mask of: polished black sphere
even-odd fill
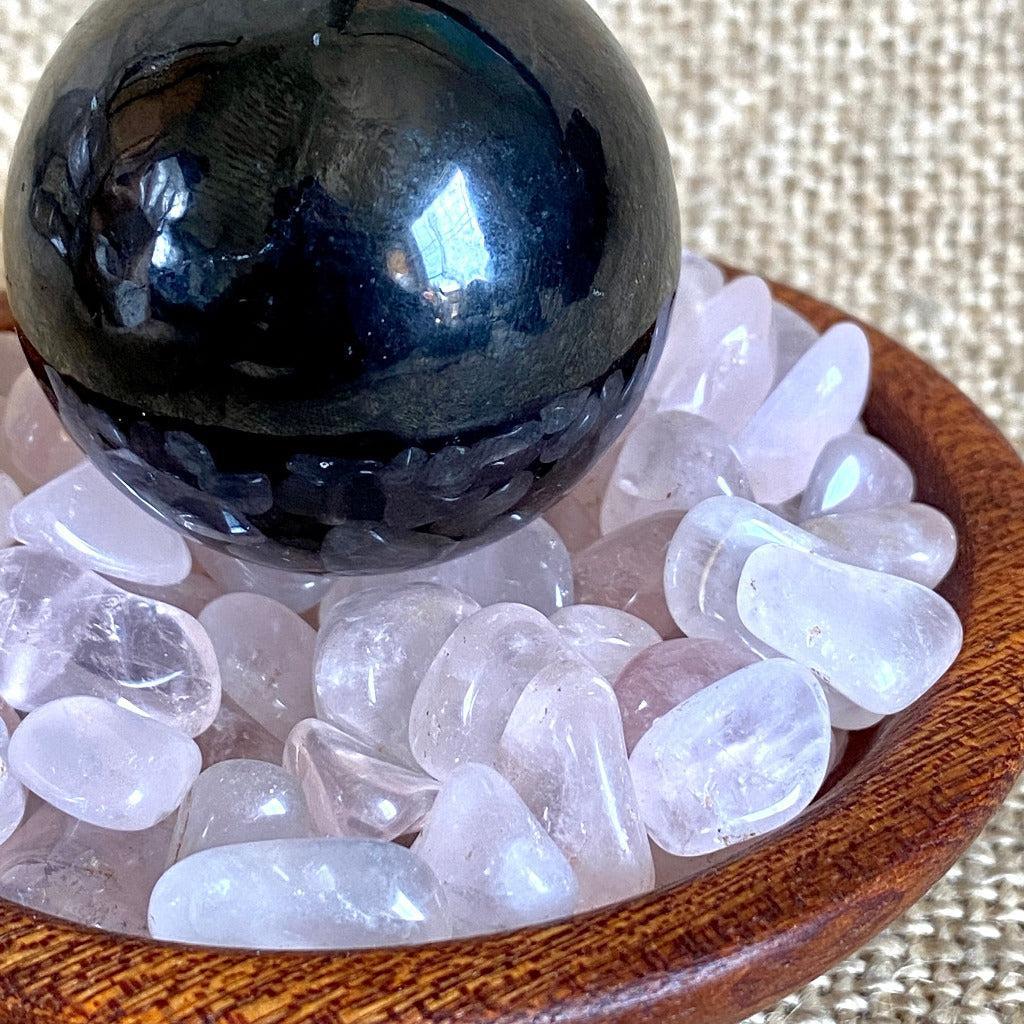
[[[10,298],[29,360],[70,431],[101,469],[147,507],[193,537],[254,561],[312,571],[381,572],[434,562],[511,531],[558,499],[619,433],[639,399],[660,343],[660,327],[676,286],[680,243],[677,203],[667,148],[650,100],[624,53],[584,0],[101,0],[73,30],[48,68],[30,108],[10,172],[3,236]]]

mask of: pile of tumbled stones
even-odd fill
[[[199,943],[268,948],[342,948],[417,942],[519,927],[595,908],[691,876],[803,812],[842,757],[849,730],[866,729],[913,703],[941,677],[959,652],[963,632],[953,608],[933,591],[956,559],[956,532],[942,513],[913,501],[915,482],[907,463],[859,425],[869,383],[869,346],[861,329],[845,323],[820,336],[751,276],[729,283],[707,261],[687,254],[663,359],[627,432],[594,470],[549,516],[501,542],[430,570],[383,577],[333,580],[256,567],[187,542],[131,503],[80,456],[36,386],[11,335],[0,344],[3,392],[0,583],[0,897],[103,929]]]

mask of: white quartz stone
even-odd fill
[[[16,379],[26,370],[28,365],[19,340],[15,332],[11,331],[0,331],[0,395],[8,395]]]
[[[432,869],[446,895],[456,937],[523,927],[572,914],[578,895],[578,883],[567,860],[513,788],[501,775],[488,766],[466,764],[455,770],[444,783],[422,831],[411,849]]]
[[[685,512],[706,498],[722,494],[750,498],[752,494],[746,474],[727,436],[717,424],[686,412],[673,411],[653,414],[639,422],[625,443],[608,486],[601,511],[601,532],[610,533],[634,521],[668,511]]]
[[[608,682],[613,682],[625,666],[638,653],[660,642],[661,638],[655,629],[643,620],[620,610],[593,605],[577,604],[558,610],[550,618],[567,644],[593,666]]]
[[[398,845],[353,839],[328,838],[282,840],[232,845],[206,850],[173,865],[156,883],[149,904],[149,928],[155,939],[261,949],[344,949],[428,942],[451,936],[451,923],[441,890],[430,869],[408,850]]]
[[[222,696],[221,704],[216,717],[210,727],[195,739],[202,753],[204,769],[223,761],[238,759],[260,760],[276,764],[281,762],[284,745],[283,741],[272,735],[227,696]]]
[[[96,572],[144,584],[166,586],[182,582],[190,572],[192,559],[184,539],[173,530],[138,507],[89,463],[83,463],[48,482],[21,500],[13,509],[10,519],[12,533],[20,541],[38,548],[47,548]]]
[[[415,764],[409,745],[409,719],[414,696],[436,654],[463,620],[481,609],[477,602],[451,587],[417,582],[392,589],[384,588],[355,592],[333,606],[317,639],[314,668],[316,709],[319,717],[335,724],[377,746],[383,756]]]
[[[813,673],[789,660],[775,659],[751,665],[707,687],[657,720],[637,744],[629,761],[642,814],[653,841],[670,854],[700,856],[771,831],[796,817],[813,799],[825,777],[832,740],[826,699]]]
[[[314,715],[313,664],[316,633],[311,626],[283,604],[270,598],[251,593],[225,594],[207,606],[199,616],[199,621],[209,635],[218,659],[224,693],[271,734],[283,740],[298,721]]]
[[[823,686],[833,728],[846,731],[855,731],[870,728],[882,721],[885,715],[872,712],[860,707],[836,690],[827,685]]]
[[[833,438],[848,433],[858,418],[866,400],[870,375],[870,350],[864,331],[852,324],[840,324],[828,331],[797,363],[786,377],[763,403],[738,435],[735,444],[740,460],[746,469],[758,501],[775,504],[783,502],[804,490],[822,449]]]
[[[0,722],[0,845],[9,839],[21,822],[25,812],[26,802],[25,789],[10,770],[8,751],[11,732],[10,723],[5,719]]]
[[[155,825],[177,808],[200,772],[201,754],[195,743],[185,735],[161,723],[88,695],[57,699],[30,713],[12,735],[8,752],[10,768],[22,784],[61,811],[100,827],[121,831],[141,831]]]
[[[180,609],[195,617],[211,602],[225,593],[224,588],[200,571],[193,571],[180,583],[167,586],[154,586],[110,577],[112,583],[128,592],[153,599]]]
[[[800,503],[799,514],[801,521],[827,514],[852,512],[895,504],[905,504],[911,501],[915,487],[914,474],[908,464],[892,449],[877,439],[863,434],[849,433],[835,438],[825,445],[815,464]]]
[[[515,705],[500,741],[497,765],[573,866],[580,886],[579,909],[584,910],[612,903],[650,890],[655,882],[650,847],[640,816],[629,772],[621,719],[614,693],[606,682],[588,665],[557,663],[544,668],[530,682]]]
[[[282,767],[264,761],[239,759],[220,762],[200,774],[179,808],[170,844],[170,863],[181,860],[201,850],[244,842],[309,837],[315,833],[298,780]]]
[[[374,746],[325,722],[308,718],[294,727],[285,745],[283,760],[285,767],[299,780],[317,830],[322,834],[389,841],[416,831],[433,803],[438,784],[418,770],[386,760]]]
[[[806,353],[819,339],[819,333],[806,319],[778,300],[773,302],[772,329],[777,349],[776,384],[780,382]]]
[[[954,608],[932,591],[912,581],[837,562],[817,555],[776,545],[764,545],[751,554],[744,567],[738,591],[738,611],[745,626],[764,643],[814,670],[822,680],[859,706],[876,713],[885,714],[901,711],[928,690],[950,667],[962,647],[963,630]]]

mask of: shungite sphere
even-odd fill
[[[250,560],[304,571],[385,572],[439,561],[509,532],[543,511],[573,484],[620,432],[644,389],[677,280],[680,238],[676,197],[666,142],[641,81],[611,34],[582,0],[101,0],[73,30],[44,74],[16,147],[5,210],[4,241],[10,300],[30,363],[72,434],[101,469],[145,506],[194,538]]]

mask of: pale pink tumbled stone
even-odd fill
[[[658,719],[637,744],[629,760],[641,812],[652,839],[665,851],[680,856],[701,856],[769,832],[793,819],[812,801],[825,777],[833,737],[824,695],[813,673],[792,661],[773,659],[751,665],[709,686]]]
[[[781,302],[773,301],[772,330],[777,347],[776,385],[781,382],[793,367],[820,338],[818,331],[803,317]]]
[[[192,559],[184,539],[176,532],[141,509],[114,486],[90,463],[86,462],[49,481],[21,500],[12,510],[10,519],[13,535],[23,543],[39,548],[46,548],[99,573],[143,584],[168,586],[182,582],[191,571]]]
[[[9,331],[0,331],[0,395],[5,396],[9,394],[16,379],[27,369],[28,365],[19,340],[15,332]]]
[[[655,868],[656,886],[660,888],[680,884],[731,861],[740,856],[752,843],[738,843],[710,853],[699,856],[677,856],[662,849],[652,840],[652,854]]]
[[[109,577],[110,581],[122,589],[132,593],[168,604],[180,609],[195,617],[211,602],[225,593],[224,588],[202,572],[194,570],[181,582],[165,586],[157,586]]]
[[[845,731],[855,731],[870,728],[882,721],[885,715],[872,712],[860,707],[836,690],[827,685],[823,686],[833,728]]]
[[[660,642],[661,638],[654,628],[642,620],[621,610],[591,605],[576,604],[556,611],[550,618],[567,644],[593,666],[608,682],[613,682],[627,663],[640,652]]]
[[[10,770],[8,752],[11,730],[8,720],[4,719],[0,724],[0,844],[4,843],[13,833],[21,822],[25,812],[26,802],[26,793],[24,788]]]
[[[314,822],[321,834],[389,841],[416,831],[432,805],[437,791],[437,783],[420,772],[382,758],[377,748],[331,725],[315,719],[308,719],[296,724],[286,741],[283,759],[284,766],[298,779]]]
[[[671,512],[634,522],[604,537],[574,557],[574,577],[577,602],[621,609],[646,621],[663,637],[677,636],[679,630],[670,613],[665,599],[664,572],[666,553],[681,518],[678,513]]]
[[[6,547],[15,543],[16,539],[11,529],[10,515],[12,510],[23,498],[22,491],[13,478],[4,472],[0,471],[0,547]]]
[[[638,741],[657,719],[707,686],[757,661],[757,655],[738,643],[718,639],[698,638],[680,638],[659,643],[636,655],[625,667],[613,685],[622,715],[627,749],[631,752]]]
[[[261,760],[279,765],[283,751],[283,741],[274,736],[240,708],[228,696],[222,696],[221,704],[216,717],[208,729],[195,738],[203,757],[203,769],[226,760],[241,759]]]
[[[811,553],[769,544],[754,550],[744,566],[736,599],[742,623],[767,645],[814,670],[822,680],[861,707],[877,713],[895,713],[910,705],[933,685],[953,663],[963,643],[963,629],[955,610],[934,592],[915,582],[830,560]]]
[[[914,474],[908,464],[890,447],[877,439],[863,434],[849,433],[833,439],[824,447],[815,464],[799,507],[800,520],[828,514],[851,512],[911,502],[915,487]]]
[[[461,622],[481,609],[476,601],[451,587],[417,582],[392,589],[360,590],[334,605],[317,639],[314,667],[315,701],[318,716],[364,739],[386,757],[415,764],[409,745],[409,719],[414,696],[435,656]]]
[[[651,415],[640,422],[631,433],[622,450],[607,489],[601,511],[602,533],[610,533],[634,521],[669,511],[685,512],[706,498],[723,494],[748,498],[752,496],[747,476],[727,436],[717,424],[686,412],[670,411]]]
[[[773,504],[782,503],[805,489],[821,450],[833,438],[849,432],[861,413],[867,396],[870,374],[870,350],[864,331],[852,324],[840,324],[828,331],[799,361],[760,407],[738,435],[735,444],[740,460],[747,470],[757,501]]]
[[[631,430],[637,423],[642,422],[642,408],[635,416],[631,424],[582,480],[560,501],[545,513],[545,519],[555,528],[571,555],[583,550],[601,537],[600,515],[605,493],[619,457]]]
[[[497,770],[509,780],[567,858],[579,882],[579,910],[587,910],[650,891],[655,881],[650,845],[641,820],[629,770],[619,710],[611,687],[588,665],[562,663],[547,666],[532,679],[516,703],[499,743]]]
[[[316,631],[295,613],[279,602],[259,594],[235,593],[224,595],[209,604],[199,616],[199,621],[210,636],[219,663],[223,692],[270,733],[283,740],[297,722],[314,714],[313,665]]]
[[[421,833],[410,849],[431,868],[447,898],[456,937],[523,927],[572,914],[580,888],[568,861],[513,788],[503,777],[486,765],[466,764],[457,769],[444,783]]]

